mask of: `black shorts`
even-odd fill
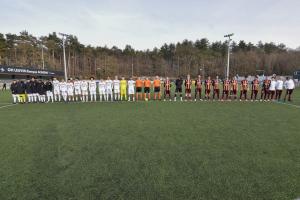
[[[287,94],[291,94],[290,95],[293,93],[293,89],[288,89],[287,92]]]
[[[154,90],[155,94],[156,93],[160,92],[160,87],[155,87]]]
[[[186,88],[185,91],[185,93],[190,94],[191,93],[191,89]]]
[[[170,90],[165,90],[165,94],[168,95],[170,95]]]
[[[150,87],[145,87],[144,89],[144,93],[150,93]]]
[[[182,88],[176,88],[175,91],[175,93],[182,93]]]
[[[136,93],[141,93],[142,92],[142,88],[141,87],[137,87],[136,89]]]

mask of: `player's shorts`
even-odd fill
[[[112,89],[106,89],[106,94],[111,94],[109,95],[113,94]]]
[[[61,91],[61,95],[66,96],[67,96],[68,92],[67,94],[67,91]]]
[[[205,92],[205,94],[210,94],[211,90],[210,89],[206,89]]]
[[[145,87],[144,89],[144,93],[150,93],[150,87]]]
[[[96,94],[96,90],[91,90],[89,91],[90,95],[95,95]]]
[[[120,92],[120,90],[121,89],[118,88],[114,89],[114,93],[117,94],[121,93]]]
[[[134,87],[129,87],[128,89],[128,93],[129,95],[133,95],[134,93]]]
[[[292,94],[294,90],[292,89],[288,89],[287,92],[287,94]]]
[[[191,89],[186,88],[185,91],[185,93],[190,94],[191,93]]]
[[[81,95],[81,90],[79,89],[75,89],[75,95]]]
[[[195,91],[195,93],[201,93],[202,91],[202,89],[200,88],[196,88]]]
[[[125,88],[121,88],[121,93],[122,95],[126,95],[127,91],[127,89]]]
[[[155,94],[156,93],[160,92],[160,87],[155,87],[154,90]]]
[[[248,90],[241,90],[242,95],[243,94],[247,94]]]
[[[53,95],[52,91],[46,91],[46,95],[49,96],[53,96]]]
[[[54,93],[53,91],[54,95],[59,95],[60,94],[60,90],[58,89],[54,89]]]
[[[81,90],[83,96],[84,96],[88,95],[88,91],[86,90]]]
[[[74,94],[73,90],[68,90],[68,94],[69,96],[73,96]]]
[[[177,88],[176,86],[175,93],[182,93],[182,88]]]
[[[219,93],[220,90],[218,89],[214,89],[214,93]]]
[[[170,90],[165,90],[165,94],[168,95],[170,95]]]
[[[99,88],[99,93],[100,95],[104,95],[106,91],[105,92],[105,88]]]
[[[141,93],[142,92],[142,88],[140,87],[136,87],[136,93]]]
[[[223,90],[223,94],[229,95],[227,94],[229,94],[229,90]]]

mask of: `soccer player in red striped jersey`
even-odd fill
[[[252,86],[251,91],[251,101],[257,100],[257,96],[259,88],[259,85],[258,74],[253,81],[251,83]]]
[[[171,100],[171,91],[170,93],[171,85],[171,80],[170,82],[169,77],[166,77],[166,80],[164,82],[164,89],[165,87],[164,94],[164,101],[166,101],[167,96],[170,102]]]
[[[205,99],[209,99],[208,100],[210,99],[210,95],[212,83],[211,78],[209,75],[208,78],[205,82]]]
[[[237,98],[238,84],[238,82],[235,76],[231,81],[231,93],[234,99],[236,100]]]
[[[266,75],[265,81],[264,79],[261,92],[261,102],[262,100],[267,101],[265,100],[269,99],[270,95],[269,88],[271,83],[271,79],[270,81]]]
[[[219,99],[220,87],[219,89],[220,86],[219,81],[219,77],[217,76],[215,77],[217,78],[212,81],[213,91],[213,100],[214,100],[216,95],[217,99],[218,101]]]
[[[195,102],[197,99],[197,94],[199,97],[200,101],[202,101],[202,84],[201,75],[198,75],[198,77],[195,81]]]
[[[240,101],[241,101],[243,96],[244,96],[244,100],[247,101],[248,84],[247,76],[245,76],[244,80],[241,81],[241,86],[240,97]]]
[[[223,82],[223,87],[222,100],[228,100],[229,96],[230,86],[230,81],[227,77]]]
[[[187,79],[186,79],[184,84],[185,86],[185,97],[186,99],[184,100],[192,100],[191,92],[192,80],[190,79],[190,75],[187,75]]]

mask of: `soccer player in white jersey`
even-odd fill
[[[286,89],[286,93],[284,99],[285,102],[287,97],[288,97],[288,101],[292,101],[292,97],[291,97],[293,92],[295,88],[295,84],[292,78],[291,80],[289,77],[287,77],[285,82],[284,85]]]
[[[62,96],[64,101],[67,102],[67,95],[68,97],[67,92],[68,92],[67,89],[67,83],[63,80],[62,80],[59,85],[60,90],[61,94],[61,96]]]
[[[82,99],[81,92],[81,81],[76,78],[74,82],[75,96],[75,101],[80,101]]]
[[[132,98],[132,101],[135,101],[134,92],[135,90],[134,85],[135,87],[135,82],[131,77],[130,80],[128,82],[128,98],[129,96],[128,101],[131,101]]]
[[[96,90],[97,89],[96,82],[93,77],[91,77],[89,83],[89,87],[90,99],[93,103],[93,101],[97,101]]]
[[[112,102],[113,100],[113,95],[112,91],[113,87],[113,82],[110,78],[109,76],[106,81],[106,99],[108,102],[109,98]]]
[[[281,99],[282,92],[283,88],[283,84],[282,77],[279,77],[276,82],[276,100],[280,101]]]
[[[74,86],[72,80],[69,79],[67,83],[68,97],[68,101],[74,101]]]
[[[81,82],[81,86],[82,98],[81,100],[84,102],[87,102],[88,100],[88,82],[86,80],[82,80]]]
[[[115,76],[115,80],[113,82],[114,96],[114,100],[116,101],[120,100],[120,79],[119,81],[118,76]]]
[[[269,86],[269,91],[271,96],[271,100],[273,101],[275,97],[276,86],[276,82],[275,77],[272,77],[271,79],[270,88]]]
[[[100,101],[104,101],[102,100],[106,101],[106,83],[102,78],[99,82],[98,90],[99,90]]]
[[[61,101],[60,88],[60,83],[55,77],[53,80],[53,87],[54,101]]]

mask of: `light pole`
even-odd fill
[[[67,73],[66,58],[65,47],[65,43],[66,39],[69,35],[63,33],[59,33],[62,37],[63,46],[63,50],[64,64],[64,69],[65,81],[67,81],[68,77]]]
[[[229,69],[230,65],[230,43],[232,39],[231,38],[234,34],[233,33],[231,34],[226,35],[223,37],[228,38],[228,54],[227,67],[226,74],[226,78],[229,78],[229,71],[230,67]]]

